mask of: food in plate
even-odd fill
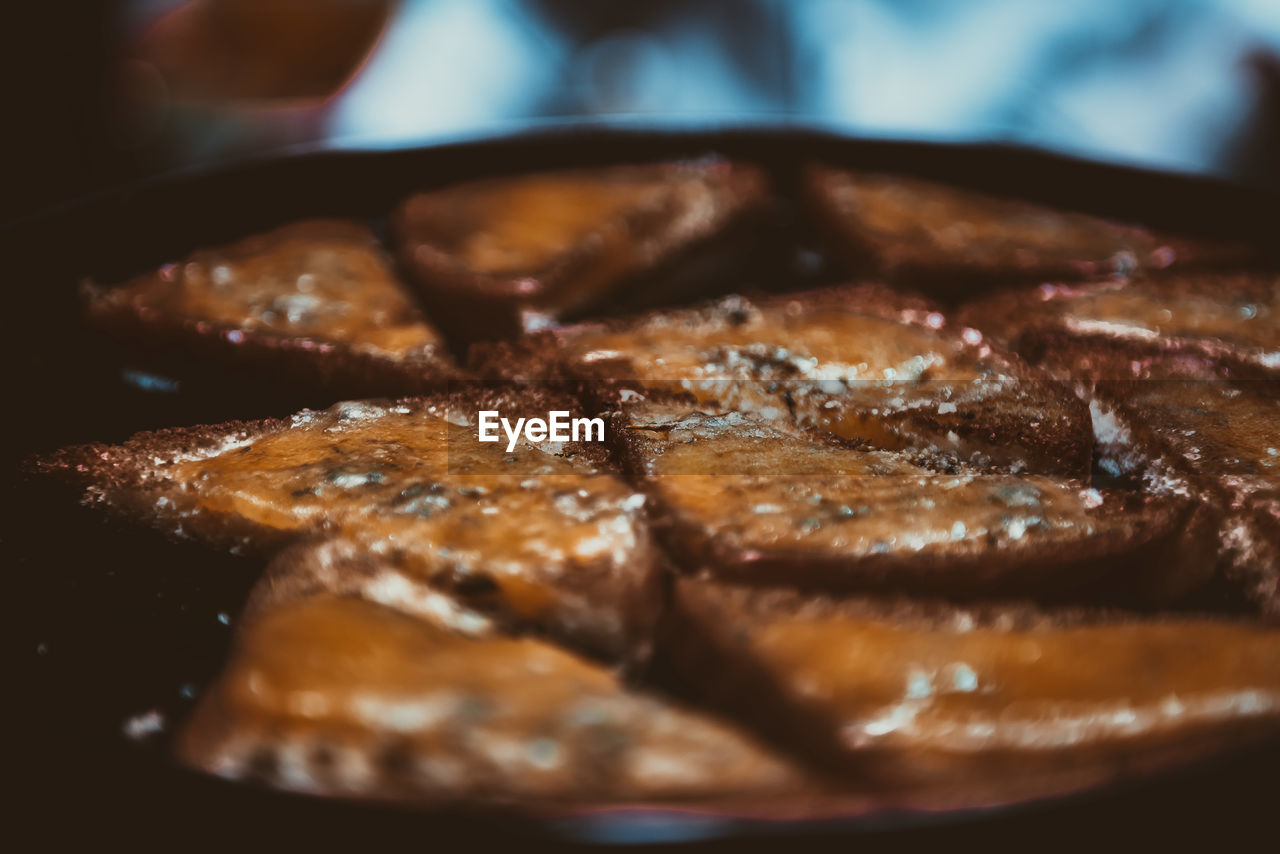
[[[281,419],[163,430],[40,456],[30,469],[71,483],[85,502],[116,518],[246,555],[266,567],[241,615],[231,656],[175,739],[179,758],[199,770],[302,792],[486,809],[669,804],[741,814],[836,814],[849,806],[994,805],[1094,787],[1280,735],[1280,498],[1274,357],[1280,344],[1274,274],[1184,270],[1245,257],[1230,248],[899,178],[812,169],[804,187],[838,244],[891,280],[693,303],[693,296],[753,259],[772,203],[761,169],[721,158],[489,178],[415,194],[393,213],[394,268],[364,223],[307,221],[209,251],[112,290],[90,290],[90,321],[154,349],[174,343],[198,360],[317,382],[339,404]],[[520,424],[558,412],[601,422],[604,437],[511,436],[484,442],[485,419]],[[947,307],[901,288],[905,279],[956,297],[997,283],[1012,290]],[[448,357],[444,340],[471,347],[465,373]],[[1136,276],[1079,282],[1102,271]]]

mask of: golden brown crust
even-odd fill
[[[274,378],[325,389],[336,395],[408,394],[439,390],[459,375],[439,333],[429,325],[393,276],[389,264],[367,226],[348,220],[305,220],[223,246],[197,251],[182,261],[114,287],[85,284],[82,294],[90,327],[165,370],[199,375],[227,365],[248,377],[268,366]]]
[[[1071,390],[970,330],[949,325],[944,314],[925,299],[866,284],[753,300],[736,295],[691,309],[654,312],[635,317],[559,328],[519,342],[477,351],[471,364],[480,373],[577,382],[581,393],[611,407],[624,390],[689,391],[708,403],[760,413],[789,412],[797,422],[889,448],[949,454],[974,465],[1084,477],[1089,471],[1091,444],[1087,409]]]
[[[72,446],[30,458],[23,463],[24,473],[56,480],[78,492],[82,502],[106,513],[109,517],[133,524],[145,524],[171,536],[186,538],[194,534],[167,511],[169,507],[159,501],[169,484],[152,476],[152,466],[184,458],[196,459],[247,443],[287,426],[286,419],[267,419],[144,431],[119,444],[94,443]],[[251,552],[283,545],[283,540],[265,535],[259,528],[226,515],[203,524],[197,537],[217,547],[241,552],[249,545]]]
[[[1100,351],[1118,348],[1134,354],[1135,359],[1158,357],[1163,361],[1178,354],[1215,361],[1237,376],[1280,378],[1280,273],[1201,273],[1109,280],[1083,284],[1049,284],[1009,291],[968,304],[958,313],[961,321],[980,329],[994,339],[1023,352],[1039,355],[1049,350],[1049,341],[1073,338]]]
[[[1272,468],[1280,277],[1140,278],[1007,292],[950,314],[922,295],[871,283],[617,318],[616,314],[691,294],[749,260],[768,205],[765,177],[756,167],[712,159],[484,181],[413,196],[394,215],[400,261],[456,342],[542,330],[471,350],[472,375],[455,368],[360,222],[307,221],[208,251],[110,291],[86,286],[90,324],[166,360],[178,349],[197,366],[232,365],[348,395],[432,392],[429,397],[355,401],[289,418],[142,433],[121,444],[71,447],[30,461],[28,471],[61,479],[115,518],[274,559],[250,599],[234,655],[178,741],[183,761],[202,770],[289,789],[425,805],[587,808],[620,802],[761,805],[797,812],[868,801],[966,806],[1006,803],[1102,784],[1280,733],[1280,636],[1262,620],[1145,609],[1227,607],[1202,586],[1214,567],[1267,618],[1280,618],[1280,482]],[[816,166],[803,177],[817,221],[859,269],[944,294],[1050,276],[1064,280],[1244,257],[1239,248],[1176,241],[1143,229],[897,178],[849,175]],[[226,278],[221,265],[270,266],[297,248],[336,248],[374,275],[381,298],[350,297],[364,321],[273,326],[262,314],[288,280],[212,301],[235,316],[186,308],[166,287],[184,277]],[[608,416],[610,445],[523,446],[506,455],[468,444],[480,408],[539,417],[554,408]],[[1181,331],[1070,311],[1077,297],[1138,294],[1158,281],[1157,296],[1213,303]],[[845,180],[915,197],[905,232],[867,230],[868,209],[850,211],[834,190]],[[732,726],[623,685],[603,667],[555,648],[548,639],[650,678],[649,684],[720,709]],[[1214,383],[1210,395],[1152,398],[1153,381]],[[1101,469],[1129,488],[1090,489],[1086,481],[1096,438]],[[748,723],[780,750],[776,756],[733,728]],[[948,224],[928,223],[933,204],[956,211]],[[407,346],[384,346],[387,331],[410,333]],[[566,326],[589,312],[614,318]],[[1222,308],[1253,311],[1239,325]],[[648,661],[656,635],[663,660]]]
[[[1148,493],[1188,495],[1212,507],[1221,524],[1214,539],[1219,545],[1219,568],[1227,590],[1239,595],[1270,619],[1280,619],[1280,426],[1280,383],[1270,379],[1239,379],[1231,367],[1183,349],[1154,353],[1141,343],[1085,339],[1049,332],[1038,339],[1044,364],[1055,373],[1074,382],[1090,401],[1099,443],[1099,465],[1108,474],[1141,482]]]
[[[802,181],[805,199],[815,223],[854,272],[882,276],[949,296],[969,294],[1000,284],[1061,279],[1070,280],[1117,273],[1247,262],[1257,254],[1250,247],[1184,238],[1077,213],[902,176],[860,172],[813,164],[805,169]]]
[[[356,798],[409,802],[422,805],[466,803],[528,807],[537,804],[699,800],[804,791],[805,776],[726,724],[627,689],[606,669],[538,641],[458,631],[458,623],[320,589],[308,595],[275,600],[259,609],[242,625],[230,661],[179,736],[177,751],[184,764],[231,779],[255,779],[283,789]],[[340,575],[348,568],[341,560],[333,569]]]
[[[418,194],[407,199],[392,216],[400,257],[434,314],[444,318],[450,334],[463,342],[511,337],[549,319],[563,319],[608,306],[641,306],[669,299],[686,299],[756,254],[749,236],[758,231],[768,206],[767,178],[757,167],[715,158],[693,161],[569,171],[481,181]]]
[[[1118,491],[1087,489],[1083,484],[1044,476],[986,474],[967,468],[938,467],[938,462],[848,443],[678,399],[651,398],[622,405],[613,435],[621,457],[654,502],[655,519],[671,553],[687,568],[708,567],[721,580],[815,591],[906,592],[971,600],[989,596],[1027,596],[1047,601],[1112,601],[1149,604],[1173,601],[1204,584],[1213,568],[1213,510],[1183,496],[1150,497]]]
[[[343,403],[324,411],[303,411],[289,419],[142,434],[119,446],[94,445],[68,449],[32,461],[33,471],[55,475],[80,487],[85,501],[114,516],[238,551],[272,553],[283,545],[320,534],[341,533],[434,589],[460,597],[510,628],[548,632],[595,654],[616,659],[644,659],[649,631],[660,604],[662,559],[650,538],[642,499],[614,474],[606,452],[599,443],[521,444],[513,450],[475,441],[476,412],[492,407],[511,419],[576,407],[564,397],[542,391],[471,387],[449,396]]]
[[[253,587],[240,617],[242,623],[279,608],[322,594],[366,600],[469,637],[494,637],[499,632],[492,618],[459,599],[437,589],[426,580],[406,570],[404,565],[379,556],[353,539],[322,536],[299,540],[276,554]]]
[[[850,781],[881,791],[916,791],[963,786],[977,802],[1011,802],[1131,778],[1225,749],[1250,745],[1280,734],[1280,633],[1247,622],[1188,616],[1134,617],[1108,613],[1037,611],[1024,605],[985,605],[976,610],[920,601],[818,600],[725,586],[705,579],[681,579],[660,644],[660,654],[684,686],[720,709],[732,710],[767,736]]]

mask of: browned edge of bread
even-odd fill
[[[836,554],[783,548],[766,550],[728,546],[667,505],[644,468],[652,445],[630,429],[629,406],[625,402],[612,411],[610,436],[616,456],[637,487],[648,494],[655,528],[673,559],[687,573],[710,567],[720,579],[748,586],[775,587],[819,593],[917,594],[970,602],[986,597],[1024,597],[1048,603],[1115,603],[1140,608],[1180,602],[1204,584],[1213,563],[1221,508],[1181,495],[1150,496],[1122,489],[1100,493],[1099,514],[1128,518],[1134,527],[1110,529],[1066,549],[1056,545],[1049,550],[999,549],[975,553],[915,555],[896,552],[857,556],[855,572],[849,558]],[[835,454],[856,453],[865,443],[849,442],[817,431],[787,427],[788,431]],[[648,395],[653,400],[684,404],[695,410],[708,411],[690,398],[677,395]],[[945,461],[911,460],[925,473],[946,473]]]
[[[163,489],[171,485],[163,476],[154,477],[151,467],[181,458],[194,459],[219,454],[224,448],[251,445],[256,439],[291,428],[296,418],[319,410],[304,410],[290,417],[142,431],[117,444],[97,442],[71,446],[27,458],[20,467],[20,474],[58,481],[78,493],[83,503],[102,507],[110,516],[132,523],[145,519],[172,537],[197,539],[231,551],[275,549],[304,536],[296,532],[282,533],[277,537],[233,515],[203,525],[198,535],[184,527],[180,516],[172,517],[161,500]],[[366,404],[385,406],[462,407],[469,412],[481,408],[495,408],[512,413],[545,413],[551,407],[573,408],[577,403],[563,389],[551,390],[528,386],[495,386],[474,382],[452,384],[450,391],[431,395],[337,403],[335,407]],[[566,451],[604,472],[616,472],[616,467],[606,448],[598,442],[566,443]]]
[[[565,351],[569,342],[581,332],[621,332],[662,315],[711,316],[735,310],[734,305],[801,312],[840,307],[936,333],[958,337],[967,352],[997,364],[1003,374],[1021,383],[1033,384],[1058,405],[1067,418],[1065,429],[1049,431],[1016,418],[965,425],[939,425],[937,417],[915,409],[905,413],[915,430],[936,432],[939,439],[952,429],[970,429],[977,435],[999,428],[1003,440],[1056,463],[1052,472],[1073,477],[1087,477],[1091,467],[1092,439],[1088,408],[1068,386],[1011,351],[949,321],[938,304],[919,294],[897,291],[881,283],[866,282],[752,299],[739,296],[726,297],[687,308],[593,321],[541,331],[516,340],[472,347],[468,368],[481,377],[534,380],[571,387],[598,410],[615,408],[619,397],[642,387],[625,357],[588,365],[574,362]]]
[[[816,768],[854,785],[873,783],[881,792],[900,786],[962,790],[972,804],[1014,803],[1111,783],[1119,779],[1139,777],[1227,750],[1275,738],[1275,725],[1247,728],[1243,735],[1230,725],[1216,733],[1195,731],[1186,744],[1163,743],[1155,750],[1114,757],[1095,751],[1075,763],[1060,763],[1057,769],[1031,767],[1012,784],[1003,773],[968,774],[958,780],[922,756],[898,755],[913,768],[899,770],[893,755],[876,757],[852,747],[840,737],[844,721],[824,706],[821,693],[800,699],[751,653],[753,635],[767,631],[768,619],[870,619],[890,625],[914,625],[923,630],[994,628],[1017,631],[1095,626],[1123,628],[1134,623],[1160,624],[1168,615],[1136,615],[1128,612],[1093,608],[1043,608],[1016,600],[998,601],[964,607],[929,599],[847,598],[801,594],[785,590],[754,589],[716,582],[704,575],[680,579],[659,636],[658,667],[676,689],[700,698],[712,708],[736,716],[770,742],[795,752]],[[1253,622],[1214,614],[1210,619],[1250,626]],[[994,767],[1006,766],[1013,757],[1003,756]],[[1173,619],[1194,619],[1199,615],[1185,614]],[[977,757],[956,755],[961,763]],[[928,780],[934,773],[942,776],[932,784]],[[915,778],[923,768],[926,780]]]
[[[207,376],[212,381],[226,382],[229,367],[240,382],[257,383],[294,384],[320,389],[335,397],[412,395],[444,390],[451,381],[468,378],[468,373],[453,365],[451,358],[441,351],[431,360],[398,360],[355,350],[345,344],[258,330],[244,330],[231,325],[185,318],[162,318],[152,311],[134,306],[107,306],[90,294],[87,298],[89,326],[158,371],[186,376]]]
[[[460,344],[513,338],[550,321],[573,319],[594,311],[614,313],[706,294],[739,271],[751,269],[771,218],[769,181],[763,170],[749,163],[714,158],[707,167],[728,173],[723,208],[661,257],[647,260],[644,268],[629,272],[602,286],[600,292],[566,306],[557,305],[554,297],[563,284],[601,259],[602,246],[596,240],[568,248],[565,255],[547,269],[530,275],[499,275],[475,273],[413,234],[405,200],[391,218],[399,262],[450,339]],[[601,169],[652,169],[656,175],[699,167],[698,161],[677,161],[639,166],[617,166]],[[649,215],[628,223],[629,228],[658,230],[666,226]]]
[[[107,298],[116,290],[157,274],[149,273],[115,286],[83,281],[80,292],[86,326],[101,339],[101,346],[112,346],[160,371],[225,383],[225,368],[231,368],[242,380],[255,383],[296,383],[328,392],[336,398],[409,395],[443,390],[451,379],[466,377],[442,346],[403,358],[357,350],[351,343],[267,329],[243,328],[232,323],[177,315],[132,301]],[[254,255],[262,243],[285,238],[334,239],[365,244],[383,253],[371,231],[359,221],[340,219],[310,219],[290,223],[208,250],[197,250],[190,258],[212,251],[232,256]]]
[[[999,343],[1016,351],[1035,364],[1052,362],[1055,349],[1065,347],[1073,354],[1092,348],[1100,358],[1112,353],[1109,365],[1121,376],[1131,375],[1133,371],[1124,371],[1120,359],[1172,366],[1172,360],[1195,358],[1214,361],[1224,377],[1280,379],[1280,370],[1256,349],[1209,336],[1161,336],[1121,335],[1068,329],[1063,318],[1051,310],[1045,311],[1042,307],[1053,303],[1059,295],[1124,288],[1124,280],[1112,278],[1072,284],[1048,282],[1033,286],[999,292],[966,304],[956,313],[961,322],[979,329]],[[1173,273],[1150,277],[1150,283],[1165,283],[1176,289],[1179,280]],[[1069,380],[1079,379],[1064,372],[1065,362],[1058,358],[1054,374]],[[1222,280],[1223,295],[1230,292],[1232,275],[1224,274]]]
[[[1184,438],[1169,435],[1171,424],[1153,423],[1134,395],[1145,383],[1182,382],[1223,384],[1234,394],[1244,394],[1259,401],[1280,400],[1280,380],[1238,374],[1233,365],[1207,357],[1196,348],[1150,348],[1145,342],[1074,336],[1061,330],[1049,330],[1028,339],[1027,351],[1056,375],[1072,382],[1089,402],[1096,428],[1098,465],[1109,476],[1134,483],[1149,492],[1184,495],[1207,506],[1220,527],[1206,535],[1221,546],[1218,573],[1206,594],[1241,610],[1255,610],[1269,620],[1280,620],[1280,479],[1260,471],[1215,471],[1184,456],[1190,451],[1200,461],[1207,452],[1201,442],[1213,439],[1192,434]]]
[[[827,164],[812,162],[802,167],[801,196],[813,228],[853,275],[882,276],[894,282],[908,284],[948,300],[1045,280],[1080,280],[1111,274],[1129,274],[1133,266],[1112,259],[1084,257],[1062,261],[1032,257],[1020,266],[997,267],[960,256],[939,260],[870,232],[839,209],[829,185],[835,176],[847,170]],[[1254,246],[1158,232],[1140,225],[1109,220],[1090,214],[1084,214],[1119,235],[1131,235],[1141,241],[1160,243],[1159,257],[1131,259],[1140,269],[1159,270],[1173,263],[1179,270],[1265,264],[1264,254]],[[910,182],[935,185],[940,192],[997,198],[989,193],[908,176]],[[1025,207],[1027,213],[1055,209],[1043,204],[1000,196]],[[863,174],[883,175],[872,170]]]

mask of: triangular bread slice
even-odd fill
[[[689,577],[677,582],[673,608],[660,644],[660,657],[681,685],[721,709],[734,712],[776,742],[853,781],[885,791],[947,790],[983,805],[1023,801],[1123,780],[1280,735],[1280,630],[1240,621],[1188,615],[1143,616],[1095,611],[1043,611],[1019,604],[990,604],[965,608],[924,600],[840,599],[730,586]]]
[[[430,805],[533,805],[649,802],[753,796],[802,791],[805,776],[729,725],[658,698],[627,689],[610,670],[533,638],[510,638],[457,618],[466,608],[455,600],[449,608],[423,611],[415,599],[394,596],[367,580],[399,577],[399,571],[349,544],[325,543],[288,554],[288,568],[270,570],[267,578],[276,586],[242,622],[228,663],[179,734],[176,747],[180,760],[197,769],[235,780],[252,780],[299,792]],[[378,602],[359,595],[360,588],[377,594]],[[290,581],[302,571],[301,587]]]
[[[269,374],[278,383],[301,382],[340,394],[405,394],[440,389],[457,373],[440,332],[426,319],[398,278],[368,226],[349,220],[305,220],[219,247],[199,250],[184,259],[112,288],[89,284],[83,289],[88,321],[163,370],[220,371],[231,365],[246,373]]]
[[[989,474],[966,468],[943,470],[901,453],[847,444],[734,412],[717,411],[685,401],[639,400],[622,405],[614,434],[627,464],[649,495],[671,552],[689,568],[707,567],[714,576],[725,580],[820,591],[908,592],[973,600],[994,595],[1022,595],[1048,600],[1113,600],[1150,604],[1171,601],[1199,587],[1213,571],[1212,514],[1192,500],[1171,496],[1152,498],[1122,491],[1090,489],[1083,482],[1043,475]]]
[[[634,317],[555,329],[520,343],[475,351],[472,364],[482,373],[573,377],[582,383],[583,392],[610,406],[625,389],[690,393],[705,403],[822,429],[846,439],[865,439],[882,448],[953,457],[975,466],[1083,477],[1089,473],[1092,442],[1087,409],[1070,389],[989,342],[978,331],[952,324],[932,302],[875,285],[857,285],[761,299],[733,296],[694,308],[652,312]]]
[[[908,177],[814,165],[805,170],[803,185],[810,212],[835,249],[855,272],[908,282],[932,292],[954,296],[1013,282],[1087,278],[1104,275],[1243,262],[1253,259],[1258,252],[1250,247],[1166,234],[1081,213]]]
[[[1057,343],[1065,338],[1100,347],[1120,345],[1141,357],[1178,352],[1216,360],[1237,376],[1280,378],[1280,273],[1199,273],[1105,281],[1086,284],[1047,284],[1001,294],[967,305],[960,314],[961,321],[1034,358],[1042,357],[1050,339]]]
[[[1099,440],[1099,466],[1114,477],[1138,480],[1149,493],[1193,496],[1213,507],[1222,520],[1217,537],[1224,591],[1280,621],[1280,380],[1237,377],[1233,367],[1186,350],[1152,353],[1140,342],[1083,340],[1069,336],[1048,335],[1041,339],[1043,364],[1053,372],[1076,383],[1089,402]]]
[[[506,446],[477,442],[476,412],[492,408],[512,418],[573,407],[573,403],[535,393],[472,389],[444,397],[342,403],[323,411],[303,411],[288,419],[143,433],[118,446],[91,445],[66,449],[35,461],[35,468],[73,481],[84,490],[84,500],[117,516],[152,525],[169,534],[210,542],[239,551],[263,553],[324,531],[340,533],[396,565],[425,586],[452,594],[514,628],[532,628],[608,658],[642,657],[660,600],[660,558],[648,532],[643,498],[612,472],[601,445],[581,443]]]
[[[762,241],[747,238],[758,230],[768,205],[765,176],[756,167],[712,157],[701,160],[536,173],[470,182],[416,194],[403,203],[392,218],[401,260],[419,287],[428,306],[452,336],[464,341],[501,338],[531,327],[605,307],[651,305],[666,298],[684,299],[727,277],[727,270],[750,269]]]

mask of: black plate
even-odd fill
[[[224,657],[231,623],[260,565],[112,526],[73,506],[66,493],[16,476],[19,461],[32,453],[82,441],[116,441],[140,429],[272,415],[333,402],[267,379],[230,378],[216,386],[143,387],[123,375],[120,357],[80,330],[75,292],[80,278],[116,281],[191,251],[305,215],[358,216],[381,225],[388,210],[411,190],[468,178],[529,169],[721,153],[754,159],[771,170],[786,196],[798,165],[809,157],[901,171],[1197,234],[1248,239],[1264,245],[1280,236],[1280,197],[1240,186],[1079,161],[1024,149],[853,140],[801,130],[673,133],[563,129],[484,141],[393,152],[313,151],[165,178],[103,194],[9,226],[0,233],[0,258],[9,301],[0,329],[10,394],[0,461],[6,473],[2,563],[14,585],[7,601],[15,631],[19,675],[6,697],[17,712],[13,775],[23,791],[16,817],[42,834],[144,837],[174,847],[215,838],[234,843],[271,838],[366,844],[370,838],[440,843],[546,844],[564,840],[614,842],[720,839],[725,844],[782,848],[800,833],[807,845],[976,843],[1115,840],[1118,832],[1148,845],[1200,833],[1275,836],[1270,817],[1280,794],[1280,748],[1228,758],[1138,784],[1010,810],[955,813],[873,810],[819,820],[634,808],[515,818],[428,814],[288,796],[198,777],[168,763],[162,734],[133,740],[124,735],[127,720],[142,728],[151,711],[171,727]],[[796,285],[824,276],[797,273]]]

